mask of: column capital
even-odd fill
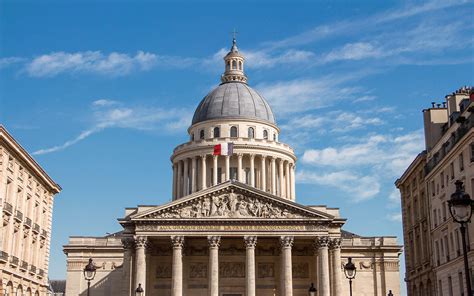
[[[220,246],[220,242],[221,238],[220,236],[208,236],[207,239],[208,239],[208,243],[210,248],[218,248]]]
[[[251,160],[255,159],[255,154],[250,154],[250,158]]]
[[[337,249],[341,248],[341,244],[342,242],[341,238],[331,238],[329,242],[329,248],[333,250],[333,249]]]
[[[202,159],[206,159],[207,158],[207,154],[202,154],[198,156]]]
[[[330,241],[328,236],[320,236],[316,238],[314,242],[314,245],[316,249],[324,248],[328,248],[329,244],[329,240]]]
[[[244,154],[245,153],[236,153],[236,154],[239,159],[243,158]]]
[[[280,238],[280,242],[281,248],[291,248],[293,245],[294,241],[294,237],[292,236],[281,236]]]
[[[273,163],[274,162],[275,162],[277,158],[276,156],[269,156],[269,157]]]
[[[212,155],[214,160],[218,159],[218,156],[220,155]]]
[[[135,244],[136,248],[146,248],[146,247],[148,244],[148,237],[146,236],[135,236]]]
[[[260,155],[261,159],[265,160],[267,157],[266,155]]]
[[[255,248],[257,243],[257,236],[244,236],[244,243],[246,248]]]
[[[173,248],[177,248],[181,249],[183,247],[184,243],[184,236],[171,236],[171,243]]]
[[[135,241],[134,239],[130,237],[131,238],[123,238],[121,239],[122,245],[125,250],[130,250],[134,248],[135,246]]]

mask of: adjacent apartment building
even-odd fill
[[[60,192],[61,187],[53,181],[41,167],[7,131],[4,127],[0,125],[0,213],[1,217],[0,232],[0,295],[24,295],[31,296],[48,295],[48,269],[50,249],[53,204],[55,195]]]
[[[406,274],[405,278],[409,296],[421,296],[436,295],[441,296],[466,295],[465,289],[466,285],[465,280],[461,236],[458,224],[453,221],[449,212],[448,201],[455,190],[454,181],[459,180],[464,181],[465,191],[474,198],[474,87],[464,87],[445,97],[446,101],[440,104],[433,103],[431,108],[423,110],[425,141],[425,150],[420,153],[396,182],[396,186],[400,190],[405,244]],[[467,231],[468,254],[471,282],[474,286],[474,223],[469,223]]]

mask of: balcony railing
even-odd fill
[[[13,213],[13,208],[11,204],[7,202],[4,203],[3,211],[8,215],[12,215]]]
[[[15,220],[19,221],[17,222],[22,222],[23,220],[23,213],[21,211],[17,210],[16,209],[15,216]]]
[[[8,253],[4,252],[5,251],[0,251],[0,262],[6,263],[7,261],[8,263],[8,257],[9,257]]]
[[[43,229],[41,232],[41,237],[45,239],[47,236],[47,231]]]
[[[21,261],[20,268],[20,270],[27,271],[28,267],[28,263],[24,261]]]
[[[18,266],[19,262],[19,258],[14,256],[11,256],[10,259],[10,264],[13,266]]]
[[[37,269],[36,266],[32,265],[30,267],[29,273],[30,271],[30,274],[35,274]]]
[[[33,233],[34,231],[37,235],[40,231],[40,226],[36,223],[34,223],[33,228]]]
[[[25,216],[24,222],[24,226],[28,228],[31,228],[32,224],[32,220],[30,218],[26,217]]]
[[[39,269],[38,276],[40,277],[44,277],[44,270],[43,269]]]

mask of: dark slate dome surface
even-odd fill
[[[203,98],[196,110],[193,117],[192,124],[194,124],[208,120],[214,119],[237,118],[242,118],[262,120],[274,124],[276,124],[274,115],[269,105],[261,95],[244,83],[236,82],[229,82],[220,85]]]

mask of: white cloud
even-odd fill
[[[189,119],[191,115],[190,110],[171,108],[173,109],[167,109],[152,107],[124,107],[117,101],[101,99],[92,102],[92,106],[95,108],[92,113],[93,117],[92,127],[82,132],[76,137],[61,144],[48,148],[38,150],[33,153],[35,155],[46,154],[63,150],[87,138],[92,135],[109,128],[120,128],[142,130],[158,130],[165,133],[174,132],[178,130],[184,130],[189,124]]]
[[[383,53],[380,48],[370,43],[364,42],[358,42],[356,43],[350,43],[346,44],[341,48],[335,49],[326,54],[321,58],[320,62],[323,63],[338,61],[343,60],[359,60],[369,58],[377,58],[383,56]]]
[[[392,213],[387,216],[387,217],[390,221],[397,222],[402,222],[402,214],[399,212],[395,212],[397,213]]]
[[[400,194],[399,190],[395,188],[395,189],[392,190],[388,197],[390,203],[398,205],[400,204]]]
[[[351,195],[348,199],[357,202],[372,198],[377,195],[380,191],[381,186],[377,178],[372,176],[365,176],[359,175],[351,171],[345,170],[326,173],[318,174],[318,173],[302,170],[297,173],[296,180],[299,183],[307,183],[333,187],[341,190]]]
[[[7,57],[3,58],[0,58],[0,70],[7,67],[17,63],[23,62],[26,59],[19,57]]]
[[[114,76],[119,76],[127,74],[133,71],[142,71],[151,69],[158,60],[158,56],[154,54],[141,51],[138,51],[134,56],[122,53],[113,52],[107,55],[102,54],[99,50],[73,53],[59,52],[43,55],[35,58],[26,65],[26,71],[30,76],[37,77],[49,77],[64,73],[91,73],[104,74]]]

